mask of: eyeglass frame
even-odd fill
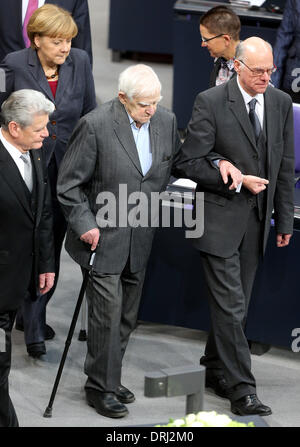
[[[201,34],[201,39],[203,43],[206,43],[212,40],[222,36],[225,35],[226,35],[226,33],[222,33],[218,35],[210,38],[204,38]]]
[[[272,69],[259,69],[260,68],[255,69],[251,69],[244,61],[237,59],[240,62],[248,68],[253,74],[253,76],[258,77],[263,75],[266,73],[267,73],[269,77],[274,73],[275,73],[277,69],[276,65],[273,65]],[[254,70],[259,70],[262,72],[258,73],[257,72],[257,71]],[[269,71],[271,70],[271,72]]]

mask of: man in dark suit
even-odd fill
[[[211,331],[208,338],[204,355],[199,362],[207,368],[206,384],[214,389],[217,394],[230,399],[232,412],[242,415],[252,414],[269,415],[272,411],[257,398],[255,379],[251,371],[251,359],[244,328],[254,279],[259,259],[266,248],[273,208],[274,212],[278,248],[288,245],[293,229],[294,152],[293,137],[293,117],[292,102],[287,94],[268,86],[270,77],[274,70],[272,50],[268,43],[256,37],[246,40],[237,47],[235,66],[237,77],[221,85],[200,93],[196,99],[192,117],[188,127],[188,134],[177,162],[177,175],[189,177],[198,183],[197,189],[204,192],[204,235],[193,243],[200,252],[206,280],[211,311]]]
[[[88,268],[91,250],[95,250],[95,259],[87,290],[87,298],[89,310],[88,327],[88,351],[85,364],[85,371],[88,377],[85,387],[87,400],[100,414],[109,417],[123,417],[129,412],[124,404],[135,400],[134,394],[121,384],[121,371],[122,361],[130,334],[135,328],[147,261],[150,253],[154,231],[147,220],[151,210],[151,193],[163,191],[169,179],[173,158],[180,145],[175,115],[157,104],[161,97],[161,85],[154,71],[144,64],[127,68],[120,76],[118,97],[94,110],[81,119],[70,140],[69,146],[60,168],[58,180],[58,197],[69,225],[67,233],[66,248],[71,257],[83,267]],[[146,216],[147,223],[141,227],[139,219]],[[136,207],[138,199],[141,205]]]
[[[43,166],[41,148],[43,140],[48,134],[47,125],[48,117],[54,110],[53,104],[40,93],[32,90],[21,90],[12,94],[2,105],[2,125],[0,131],[0,292],[0,427],[7,427],[18,426],[18,420],[12,403],[9,396],[8,378],[11,364],[11,332],[17,310],[21,304],[27,291],[31,290],[36,299],[50,290],[54,282],[54,255],[54,250],[52,230],[52,218],[50,192]]]
[[[210,54],[214,59],[214,67],[211,73],[209,87],[216,86],[228,81],[235,73],[234,68],[234,57],[237,46],[240,40],[239,36],[241,27],[240,19],[233,10],[225,6],[216,6],[205,13],[200,20],[200,32],[202,40],[202,47],[206,47]]]
[[[0,62],[9,53],[25,48],[25,44],[22,31],[22,28],[28,0],[23,1],[17,0],[10,0],[9,5],[4,2],[0,2]],[[38,7],[42,6],[45,3],[55,4],[69,11],[72,15],[78,27],[78,33],[72,42],[72,46],[78,48],[85,50],[89,55],[91,66],[93,61],[89,11],[87,0],[46,0],[44,1],[38,0]],[[22,6],[24,12],[22,13]]]
[[[5,57],[0,66],[5,71],[5,92],[0,94],[0,104],[12,91],[28,88],[40,91],[51,101],[55,104],[55,110],[48,124],[49,135],[43,143],[44,151],[44,162],[48,169],[48,176],[52,194],[54,231],[56,272],[56,279],[55,284],[50,293],[44,295],[42,299],[34,303],[26,297],[24,304],[18,313],[16,320],[17,329],[24,329],[25,339],[29,355],[37,357],[46,353],[45,341],[54,337],[55,333],[51,326],[46,323],[46,307],[55,290],[59,274],[60,255],[66,229],[66,222],[60,208],[56,195],[57,170],[66,150],[68,140],[79,118],[96,107],[96,101],[93,76],[87,53],[79,48],[71,48],[71,38],[77,30],[75,22],[68,12],[48,3],[34,12],[29,23],[29,31],[32,47],[10,53]],[[47,77],[51,79],[52,71],[56,72],[56,90],[51,88],[52,83]],[[53,37],[58,38],[60,29],[64,29],[67,34],[64,39],[58,39],[58,43]],[[50,72],[45,60],[55,66]],[[54,16],[56,21],[49,22]],[[57,35],[53,36],[56,31]]]

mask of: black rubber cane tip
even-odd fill
[[[87,334],[85,330],[80,330],[78,338],[79,341],[87,341]]]
[[[52,408],[48,406],[45,411],[43,415],[43,417],[47,418],[51,418],[52,416]]]

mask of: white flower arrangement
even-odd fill
[[[255,427],[253,422],[246,423],[238,422],[233,420],[228,416],[224,414],[218,414],[214,411],[206,412],[202,411],[196,414],[189,414],[186,416],[176,420],[170,419],[168,424],[164,425],[156,425],[159,427]]]

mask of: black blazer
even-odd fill
[[[17,309],[23,300],[32,277],[38,287],[38,273],[54,272],[54,250],[52,230],[52,218],[50,190],[42,164],[42,156],[41,149],[31,151],[32,158],[36,181],[36,204],[34,208],[31,207],[30,195],[17,167],[11,156],[0,141],[0,269],[0,313]]]
[[[0,62],[9,53],[25,48],[22,32],[22,0],[10,0],[9,3],[2,1],[0,3]],[[92,49],[90,23],[88,4],[87,0],[46,0],[45,3],[55,4],[69,11],[72,15],[78,27],[78,35],[72,40],[72,46],[78,48],[83,49],[88,52],[91,64],[92,64]]]
[[[57,164],[59,165],[65,153],[68,140],[76,124],[81,117],[96,107],[96,101],[93,77],[88,57],[85,51],[73,48],[65,62],[60,68],[58,85],[55,100],[35,50],[29,48],[8,54],[0,65],[5,70],[6,80],[6,93],[0,93],[0,104],[14,91],[26,88],[40,91],[50,100],[55,104],[56,108],[50,119],[48,126],[49,133],[49,137],[45,139],[43,144],[45,161],[48,165],[53,152],[56,158]]]

